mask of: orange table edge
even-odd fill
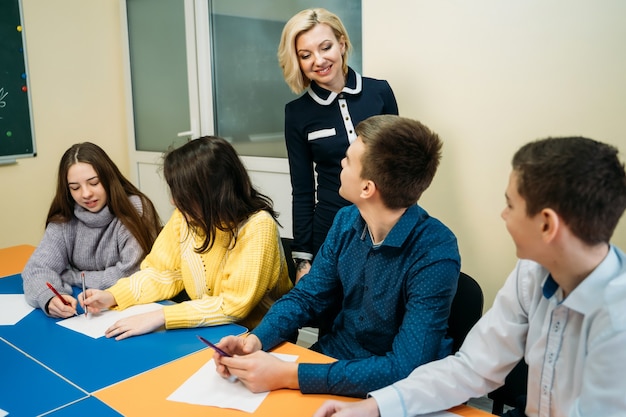
[[[93,395],[126,417],[153,415],[183,415],[187,417],[205,417],[209,414],[213,417],[228,417],[257,416],[261,417],[300,416],[311,416],[327,399],[337,399],[345,401],[356,401],[360,399],[321,394],[303,394],[299,391],[285,389],[271,392],[255,412],[251,414],[243,411],[169,401],[165,399],[171,394],[207,362],[212,358],[212,350],[207,348],[96,392]],[[298,362],[321,363],[328,363],[335,360],[321,354],[291,343],[284,343],[273,351],[298,356]],[[466,406],[459,406],[448,411],[466,417],[486,417],[492,414]]]
[[[19,245],[17,246],[9,247],[0,249],[0,278],[21,273],[28,260],[36,248],[31,245]]]

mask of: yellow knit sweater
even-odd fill
[[[170,299],[185,289],[192,300],[177,304],[164,306],[165,325],[167,329],[198,327],[237,322],[251,329],[255,327],[274,302],[292,288],[276,222],[266,211],[259,211],[239,226],[236,245],[230,249],[230,235],[218,230],[212,248],[205,253],[199,254],[194,251],[194,247],[199,247],[203,239],[190,231],[180,211],[176,209],[156,240],[151,251],[142,262],[140,271],[127,278],[122,278],[108,290],[113,294],[120,310],[134,305]]]

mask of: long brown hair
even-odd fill
[[[102,148],[90,142],[85,142],[72,145],[62,156],[59,166],[56,193],[51,204],[46,221],[46,226],[50,223],[62,223],[70,221],[74,216],[75,201],[70,192],[67,177],[69,168],[78,162],[87,163],[93,167],[107,195],[107,205],[111,213],[120,220],[135,238],[143,249],[144,253],[148,253],[161,228],[161,223],[158,215],[150,199],[121,174],[118,168]],[[134,194],[141,199],[142,211],[140,214],[129,199]]]
[[[190,230],[201,231],[205,238],[201,246],[195,249],[199,253],[205,252],[212,247],[217,229],[231,233],[233,245],[235,245],[238,225],[260,210],[266,210],[276,221],[278,214],[274,211],[272,200],[255,189],[244,166],[233,147],[223,138],[212,136],[206,136],[191,141],[167,153],[164,162],[164,176],[169,187],[174,204],[184,215]]]

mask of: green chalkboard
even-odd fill
[[[26,54],[24,39],[24,29],[22,25],[20,0],[0,0],[0,162],[17,158],[36,155],[31,113]]]

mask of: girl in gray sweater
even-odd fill
[[[22,274],[25,298],[29,304],[44,311],[48,316],[65,318],[76,314],[77,301],[72,295],[72,287],[81,287],[81,272],[85,275],[86,288],[106,289],[116,283],[119,278],[128,276],[139,269],[140,262],[149,251],[162,225],[151,200],[123,176],[115,164],[101,148],[93,143],[86,142],[73,145],[64,154],[60,162],[58,173],[57,189],[48,213],[44,236],[28,262]],[[69,305],[64,304],[47,286],[47,281],[55,288]]]

